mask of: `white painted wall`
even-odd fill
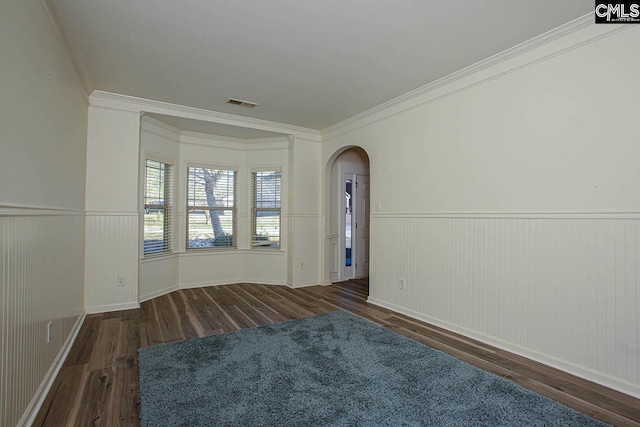
[[[320,169],[321,146],[319,132],[314,130],[103,92],[94,92],[90,97],[89,133],[88,146],[87,208],[93,216],[109,216],[118,215],[127,221],[116,226],[133,231],[113,239],[107,245],[95,243],[87,249],[87,266],[92,259],[96,263],[87,269],[87,308],[90,312],[129,308],[137,305],[140,288],[144,299],[163,291],[127,279],[127,289],[116,288],[114,284],[119,275],[139,275],[130,262],[139,260],[129,256],[132,247],[138,249],[139,242],[133,243],[132,236],[138,236],[139,196],[139,115],[144,112],[182,117],[281,133],[290,135],[289,141],[241,141],[186,132],[180,133],[180,156],[177,168],[177,194],[176,250],[178,254],[178,286],[183,287],[250,281],[293,286],[303,286],[320,283],[321,246],[319,242],[322,216],[321,212]],[[249,228],[240,228],[238,238],[239,249],[231,254],[185,252],[184,199],[180,194],[185,178],[181,172],[187,161],[225,165],[239,165],[239,221],[249,221],[249,171],[253,166],[281,166],[285,177],[283,184],[282,248],[279,255],[249,248]],[[92,236],[113,231],[105,218],[92,224]],[[108,202],[89,198],[89,188],[105,192],[110,189]],[[112,182],[107,181],[103,172],[114,166],[123,173]],[[114,270],[105,277],[96,275],[99,259]],[[152,280],[153,274],[143,266],[140,271],[141,280]],[[170,280],[159,286],[168,290]],[[134,221],[130,207],[136,206]],[[293,262],[298,262],[298,269],[293,268]],[[240,265],[249,262],[248,266],[241,269]],[[136,162],[135,175],[131,169]],[[112,203],[114,211],[107,210]]]
[[[86,215],[85,270],[85,308],[88,313],[118,310],[138,307],[138,235],[139,231],[138,194],[140,114],[136,112],[112,109],[91,105],[89,109],[87,139]],[[117,286],[119,276],[125,278],[125,287]]]
[[[322,170],[320,162],[322,146],[317,141],[301,135],[295,135],[290,144],[289,159],[289,167],[290,173],[288,177],[290,197],[289,202],[288,227],[284,229],[288,231],[288,284],[293,287],[299,287],[320,284],[321,280],[322,248],[320,243],[322,239],[322,219],[321,210],[322,198],[321,183]]]
[[[287,285],[287,267],[285,254],[287,249],[287,216],[288,182],[286,178],[289,174],[288,163],[289,142],[285,139],[245,140],[184,132],[180,139],[180,163],[182,171],[186,171],[187,164],[192,163],[234,168],[238,170],[237,195],[237,249],[223,249],[207,251],[186,250],[185,196],[177,200],[179,215],[177,224],[180,256],[179,265],[179,286],[183,288],[245,282]],[[252,167],[268,167],[281,168],[285,178],[282,186],[281,249],[277,251],[250,249],[250,234],[251,209],[250,200],[250,175]],[[183,172],[178,179],[178,188],[183,189],[186,185],[186,176]]]
[[[0,108],[0,117],[2,121],[2,154],[0,158],[0,197],[3,202],[10,202],[15,205],[54,207],[65,209],[83,209],[84,203],[86,116],[86,100],[66,51],[60,40],[41,3],[34,0],[23,2],[10,0],[3,8],[0,31],[2,52],[2,66],[0,70],[0,81],[2,85]]]
[[[139,184],[138,211],[143,213],[144,209],[142,197],[143,193],[144,165],[145,159],[149,156],[156,159],[161,159],[174,165],[174,197],[176,201],[184,199],[184,191],[176,185],[175,179],[183,173],[179,163],[180,151],[180,134],[179,130],[145,116],[140,121],[140,143],[141,151],[139,169]],[[144,215],[139,216],[138,256],[140,260],[139,271],[139,300],[142,302],[178,289],[178,254],[145,259],[141,242],[143,241]],[[174,226],[172,240],[174,247],[184,246],[184,240],[178,240],[178,227]],[[174,223],[183,212],[178,213],[173,208]]]
[[[640,167],[640,146],[635,126],[639,93],[640,56],[635,53],[640,42],[640,26],[605,27],[588,24],[573,31],[515,55],[505,54],[499,62],[488,61],[471,72],[467,70],[401,102],[395,102],[327,131],[323,146],[324,165],[342,147],[357,145],[365,148],[371,160],[372,216],[370,301],[522,354],[640,397],[640,250],[637,246],[637,230],[640,219]],[[407,279],[407,291],[398,290],[398,279]]]
[[[37,405],[59,366],[57,362],[67,350],[83,316],[84,203],[87,107],[86,98],[66,50],[40,1],[31,0],[9,1],[3,3],[0,15],[0,51],[2,55],[0,70],[0,275],[0,331],[0,425],[11,426],[24,423],[37,409]],[[52,321],[51,342],[46,343],[47,323]]]
[[[175,193],[174,255],[145,260],[140,252],[140,265],[139,300],[145,300],[175,289],[244,282],[296,286],[320,284],[320,262],[318,238],[321,224],[319,178],[321,145],[307,136],[249,140],[185,132],[144,116],[141,121],[140,142],[141,148],[139,180],[141,180],[142,162],[147,153],[175,162]],[[237,199],[238,216],[237,239],[238,248],[207,251],[186,250],[186,202],[184,192],[186,184],[186,166],[191,163],[234,168],[238,170]],[[281,249],[277,251],[250,248],[250,178],[251,168],[279,167],[283,172],[281,232]],[[111,292],[111,298],[118,297],[119,288]],[[291,199],[295,190],[297,201]],[[97,107],[101,110],[112,105]],[[297,209],[298,213],[291,213],[291,209]],[[140,200],[138,210],[143,210]]]

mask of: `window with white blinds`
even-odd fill
[[[173,165],[166,163],[146,158],[144,172],[144,224],[143,239],[144,257],[164,254],[172,251],[172,219],[173,197]]]
[[[267,170],[252,170],[252,211],[251,242],[252,247],[257,248],[280,248],[281,212],[281,200],[282,174],[280,169],[271,169]]]
[[[208,249],[236,247],[236,200],[237,170],[221,169],[203,166],[187,166],[187,249]]]

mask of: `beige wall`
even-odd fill
[[[84,209],[86,117],[86,100],[66,51],[49,20],[41,2],[33,0],[22,2],[10,0],[2,8],[0,19],[0,42],[2,49],[0,76],[1,87],[0,120],[2,120],[0,168],[2,175],[0,182],[0,202],[30,206],[59,207],[65,209]]]
[[[176,165],[176,213],[174,245],[177,257],[163,260],[142,260],[141,265],[140,298],[145,299],[179,287],[183,288],[243,282],[252,282],[299,286],[319,283],[319,248],[317,236],[320,232],[318,176],[320,151],[321,145],[316,141],[296,137],[247,140],[186,132],[171,128],[145,117],[142,121],[141,143],[143,151],[174,160]],[[184,203],[185,171],[187,163],[200,163],[238,168],[238,207],[237,250],[189,252],[185,250],[185,208]],[[250,248],[250,209],[249,176],[251,169],[259,167],[279,167],[283,172],[281,235],[281,251],[254,250]],[[163,278],[174,278],[173,282],[159,279],[154,272],[164,270]],[[166,274],[169,264],[178,272]]]
[[[85,309],[90,313],[138,307],[138,208],[139,202],[138,193],[140,113],[93,106],[89,106],[87,142],[86,219],[85,268]],[[118,277],[124,277],[125,286],[117,286]]]
[[[12,425],[29,414],[74,328],[83,311],[96,312],[135,307],[143,299],[181,286],[251,281],[302,286],[328,281],[331,238],[331,170],[336,153],[349,146],[360,146],[369,154],[372,195],[371,301],[558,367],[635,395],[640,395],[640,284],[637,273],[640,263],[640,213],[637,117],[640,27],[634,26],[585,26],[457,76],[407,100],[385,106],[319,133],[311,130],[105,93],[93,93],[89,110],[71,61],[40,2],[35,0],[9,1],[0,13],[1,88],[0,229],[3,281],[1,358],[0,403],[0,424]],[[282,252],[262,254],[242,246],[239,251],[214,254],[180,254],[158,268],[140,264],[140,113],[145,111],[271,131],[292,135],[276,147],[241,150],[228,140],[208,145],[182,136],[177,151],[156,140],[141,148],[177,156],[178,174],[187,160],[239,164],[242,170],[261,165],[283,165],[286,183]],[[144,286],[159,270],[172,278],[159,289]],[[47,322],[52,321],[51,343],[45,343]],[[248,220],[247,199],[238,220]],[[176,238],[184,243],[183,228],[177,227]],[[120,276],[127,278],[125,287],[115,286]],[[397,289],[400,278],[406,281],[406,291]]]
[[[177,249],[180,253],[179,270],[179,287],[188,287],[247,282],[287,285],[286,251],[288,247],[287,232],[287,220],[288,182],[289,170],[288,165],[289,141],[285,138],[258,140],[238,140],[211,135],[185,134],[181,137],[180,152],[180,166],[183,171],[179,176],[178,187],[181,191],[186,187],[186,165],[190,163],[210,164],[217,166],[226,166],[238,169],[237,196],[237,249],[198,252],[185,250],[186,232],[185,216],[181,214],[177,223],[179,239]],[[250,174],[253,167],[268,167],[281,168],[283,173],[281,225],[281,250],[263,251],[251,249],[250,244]],[[178,211],[185,212],[185,197],[179,197],[178,202]]]
[[[155,121],[144,116],[141,121],[140,132],[140,140],[141,152],[139,168],[139,189],[143,193],[144,165],[145,160],[148,156],[174,164],[174,178],[183,173],[179,163],[180,151],[180,132],[176,129]],[[139,282],[138,295],[141,302],[172,291],[178,289],[178,255],[157,257],[145,260],[142,245],[138,244],[138,255],[140,259],[139,272]],[[173,233],[171,237],[174,245],[179,246],[181,241],[178,237],[178,225],[172,228]],[[139,216],[139,232],[138,241],[143,242],[143,216]],[[174,197],[176,201],[184,199],[182,191],[174,185]],[[138,201],[138,211],[142,212],[144,207],[141,193]],[[173,216],[172,221],[176,221],[179,214],[173,208],[172,212]]]
[[[638,235],[640,215],[640,178],[638,133],[635,124],[639,96],[640,56],[635,54],[640,40],[640,27],[608,28],[591,25],[494,64],[482,67],[405,102],[371,112],[360,119],[328,130],[323,143],[324,162],[344,146],[361,145],[370,156],[372,205],[371,270],[370,300],[558,367],[636,395],[640,395],[640,280],[636,272],[640,266]],[[407,290],[399,290],[399,279],[406,280]]]
[[[321,148],[320,137],[312,131],[273,123],[245,123],[241,117],[230,123],[229,116],[224,116],[225,123],[289,134],[288,138],[257,140],[242,140],[170,130],[145,118],[140,131],[140,116],[142,112],[151,112],[208,121],[222,122],[214,113],[150,101],[102,93],[93,93],[89,110],[87,199],[87,226],[85,307],[88,313],[136,307],[140,301],[180,287],[204,286],[247,281],[294,286],[320,284],[320,242],[321,225],[320,158]],[[238,228],[238,249],[233,251],[185,252],[184,192],[186,163],[205,163],[238,167],[238,223],[246,225]],[[176,161],[176,209],[174,246],[177,256],[166,260],[140,261],[140,214],[141,210],[140,191],[141,155],[148,152]],[[249,248],[249,176],[251,167],[281,167],[283,171],[282,243],[280,251],[262,251]],[[117,286],[118,278],[125,276],[126,286]],[[162,271],[164,280],[158,281],[156,271]],[[114,170],[117,176],[111,177],[107,173]]]
[[[0,15],[0,99],[0,278],[2,287],[0,305],[0,425],[13,426],[27,419],[56,368],[55,361],[63,354],[83,312],[84,197],[87,112],[86,98],[67,53],[41,2],[36,0],[8,0],[2,4]],[[51,321],[51,338],[47,344],[47,325]]]

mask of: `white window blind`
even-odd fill
[[[203,249],[236,247],[236,196],[237,170],[219,169],[211,167],[187,166],[187,249]]]
[[[144,185],[144,218],[143,245],[145,257],[155,255],[167,253],[172,251],[172,222],[173,194],[173,166],[167,163],[146,158],[145,163]]]
[[[252,247],[257,248],[280,248],[281,210],[281,198],[282,174],[280,169],[274,169],[270,170],[256,170],[252,171]]]

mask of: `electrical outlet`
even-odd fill
[[[122,287],[126,286],[126,280],[125,276],[118,276],[117,279],[117,285],[118,287]]]
[[[405,279],[400,278],[399,281],[399,289],[403,291],[406,290],[406,283]]]
[[[52,338],[52,331],[53,321],[49,321],[47,324],[46,337],[46,343],[50,343]]]

